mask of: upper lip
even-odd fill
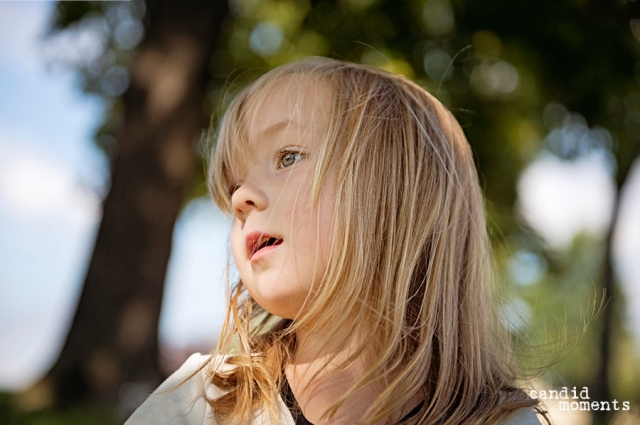
[[[281,242],[283,238],[260,231],[254,231],[246,234],[246,248],[248,255],[249,260],[263,245],[269,242],[270,239],[274,239],[276,243],[277,241]]]

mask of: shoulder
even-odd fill
[[[211,359],[209,355],[202,355],[197,353],[190,356],[181,367],[159,386],[132,415],[125,424],[130,425],[157,424],[155,423],[190,425],[215,424],[211,418],[211,411],[204,397],[205,389],[208,397],[215,397],[223,394],[218,388],[208,385],[206,376],[209,365],[203,368],[206,363],[210,361],[210,365],[219,367],[223,362],[223,358]]]
[[[532,408],[521,408],[507,418],[496,423],[495,425],[540,425],[541,423],[534,409]]]
[[[181,367],[159,386],[131,416],[124,425],[148,425],[152,424],[181,425],[216,425],[211,408],[205,399],[205,395],[210,398],[216,398],[221,396],[226,392],[210,383],[209,376],[211,370],[223,370],[232,366],[225,363],[225,356],[220,356],[213,358],[209,355],[202,355],[197,353],[190,356]],[[294,425],[293,418],[280,396],[278,400],[281,421],[282,425]],[[268,425],[267,415],[259,414],[252,425]]]

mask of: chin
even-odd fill
[[[271,314],[282,318],[291,320],[297,318],[301,307],[293,306],[290,298],[266,299],[254,298],[255,301],[265,310]]]

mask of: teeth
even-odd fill
[[[276,244],[279,240],[279,239],[271,237],[261,241],[258,245],[256,249],[256,251],[257,251],[267,246],[271,246]]]

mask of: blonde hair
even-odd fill
[[[419,391],[424,393],[426,401],[421,413],[407,423],[434,424],[484,423],[504,417],[522,407],[537,405],[516,384],[504,333],[497,316],[492,294],[490,271],[490,253],[482,197],[471,149],[456,119],[437,99],[406,78],[366,66],[316,57],[285,65],[269,72],[240,93],[231,103],[218,128],[216,148],[208,171],[211,194],[220,209],[231,212],[230,189],[233,173],[246,146],[244,132],[251,121],[250,106],[261,103],[277,83],[295,75],[323,80],[331,90],[329,122],[315,173],[312,199],[316,199],[329,168],[336,169],[336,197],[330,262],[322,280],[313,291],[304,316],[271,328],[250,323],[260,309],[246,293],[241,281],[232,290],[228,314],[216,352],[227,355],[227,362],[235,366],[227,372],[213,371],[211,382],[230,391],[225,396],[207,400],[221,423],[245,424],[265,410],[275,422],[284,364],[294,356],[296,327],[311,325],[318,335],[334,338],[333,329],[354,329],[337,343],[344,349],[355,337],[359,343],[341,368],[364,356],[369,368],[324,416],[331,417],[349,396],[370,385],[380,390],[361,422],[367,425],[387,418]],[[236,351],[228,354],[233,338],[238,341]]]

